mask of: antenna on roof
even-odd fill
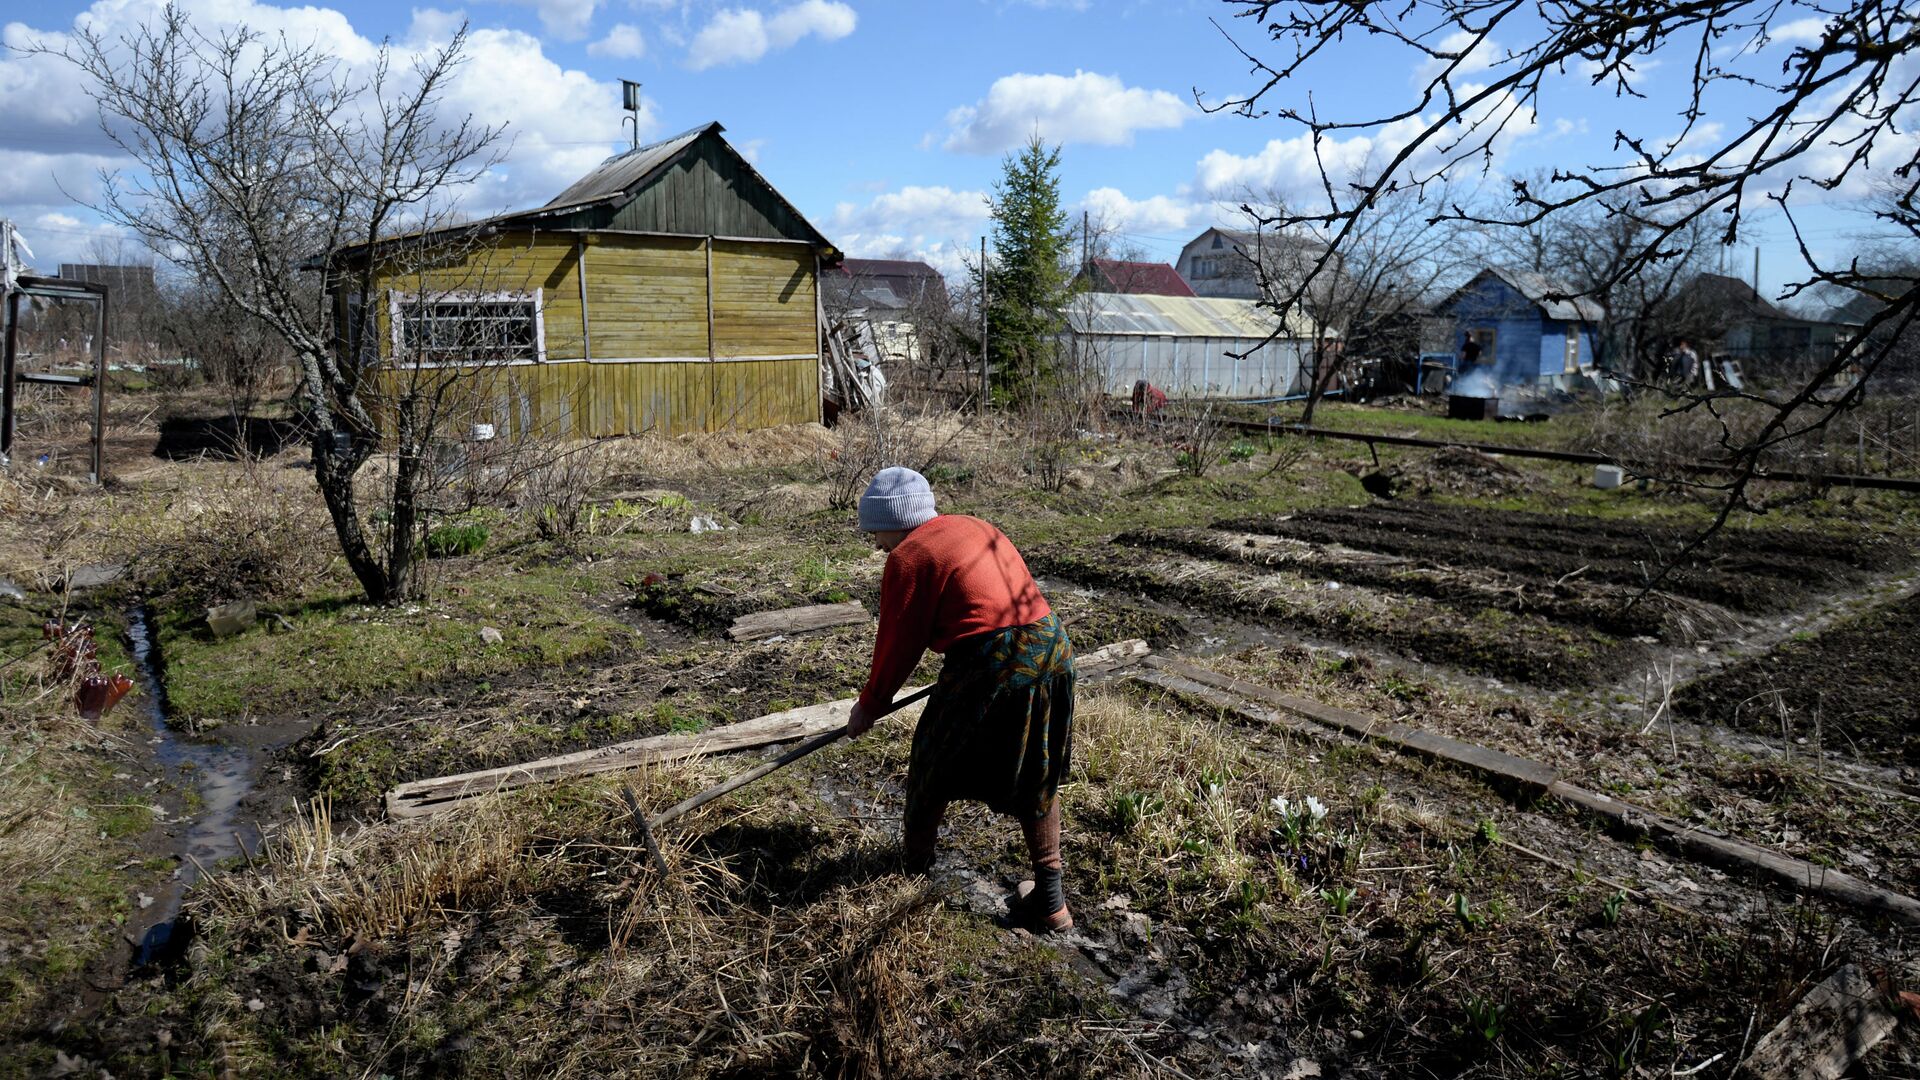
[[[628,123],[632,123],[631,145],[633,149],[638,149],[638,119],[641,106],[641,83],[629,80],[622,79],[623,107],[630,115],[623,119],[623,126]]]

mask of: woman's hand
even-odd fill
[[[865,733],[872,728],[879,717],[877,713],[869,711],[863,701],[856,701],[851,711],[847,725],[847,732],[849,736],[857,737]]]

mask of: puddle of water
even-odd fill
[[[176,919],[187,889],[217,861],[257,850],[261,835],[254,824],[239,825],[237,811],[242,798],[252,789],[256,763],[253,754],[244,748],[198,742],[183,737],[169,725],[164,685],[148,610],[138,606],[127,612],[129,643],[142,684],[154,755],[182,791],[196,791],[199,803],[187,819],[187,828],[175,848],[180,861],[171,880],[128,927],[129,939],[137,939],[136,964],[143,967],[182,945]]]

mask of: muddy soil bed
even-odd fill
[[[1673,705],[1681,717],[1789,739],[1819,740],[1827,749],[1849,749],[1863,757],[1920,769],[1920,694],[1915,687],[1915,673],[1920,671],[1920,594],[1914,594],[1834,626],[1810,640],[1789,640],[1767,654],[1742,660],[1678,690]]]
[[[1061,545],[1040,545],[1025,552],[1029,567],[1042,576],[1116,589],[1205,611],[1232,613],[1256,623],[1352,643],[1377,645],[1416,658],[1494,677],[1550,687],[1582,687],[1622,673],[1645,649],[1601,634],[1554,625],[1536,615],[1493,611],[1490,617],[1469,617],[1442,605],[1278,573],[1265,573],[1207,559],[1124,559]]]
[[[1219,522],[1217,528],[1279,536],[1413,558],[1430,566],[1487,568],[1556,581],[1575,575],[1590,581],[1633,587],[1645,585],[1664,558],[1676,557],[1696,533],[1688,528],[1633,522],[1413,503],[1384,506],[1327,509]],[[1812,596],[1857,582],[1912,559],[1912,547],[1884,539],[1784,530],[1741,530],[1720,534],[1681,561],[1660,585],[1663,591],[1749,613],[1777,612],[1791,608]]]
[[[1131,532],[1116,537],[1114,543],[1127,547],[1178,552],[1206,558],[1230,558],[1256,566],[1282,568],[1305,576],[1431,599],[1470,615],[1489,609],[1539,616],[1554,623],[1595,629],[1614,636],[1678,636],[1669,614],[1658,601],[1626,607],[1633,590],[1572,580],[1549,582],[1492,571],[1436,571],[1419,565],[1415,560],[1357,552],[1358,558],[1325,558],[1323,547],[1299,543],[1288,546],[1303,550],[1272,550],[1266,545],[1280,538],[1240,535],[1223,530],[1169,529]]]

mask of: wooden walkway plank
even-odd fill
[[[735,620],[727,632],[733,641],[753,641],[780,635],[866,622],[872,617],[858,601],[850,601],[843,603],[805,606],[747,614]]]
[[[1920,900],[1878,887],[1839,870],[1814,864],[1745,841],[1708,833],[1652,810],[1563,781],[1551,765],[1297,697],[1166,657],[1150,656],[1144,661],[1152,674],[1135,676],[1136,680],[1190,694],[1251,719],[1262,720],[1276,712],[1310,720],[1324,728],[1400,748],[1473,771],[1484,778],[1555,797],[1575,807],[1609,819],[1630,832],[1651,836],[1690,858],[1739,869],[1761,871],[1798,890],[1818,894],[1920,925]]]
[[[1837,1080],[1898,1026],[1899,1015],[1887,1006],[1887,995],[1859,966],[1848,964],[1807,993],[1789,1014],[1757,1044],[1741,1065],[1736,1075],[1750,1080]]]

